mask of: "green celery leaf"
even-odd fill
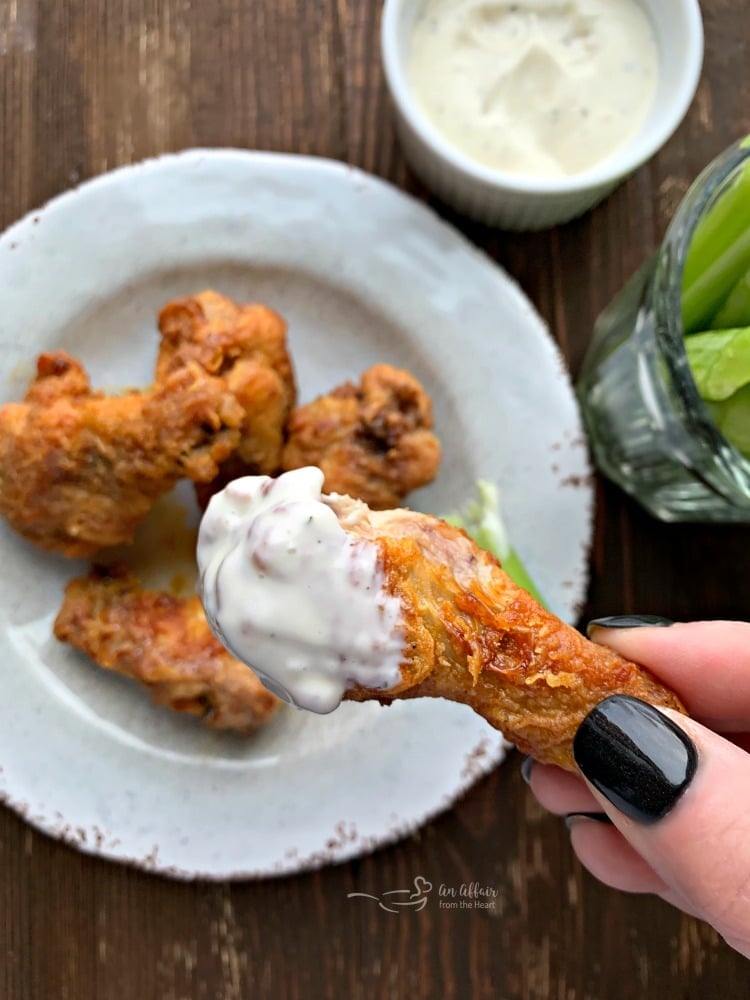
[[[726,400],[712,408],[717,425],[726,439],[746,457],[750,459],[750,385],[746,385]]]
[[[705,401],[722,401],[750,382],[750,326],[741,329],[709,331],[690,335],[685,341],[688,360],[699,393]]]

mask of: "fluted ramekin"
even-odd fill
[[[668,140],[687,112],[698,84],[703,56],[703,32],[698,0],[641,0],[653,24],[659,49],[660,63],[659,85],[651,111],[640,131],[624,148],[586,171],[562,178],[527,177],[493,169],[478,163],[451,144],[421,111],[410,89],[407,76],[408,54],[415,16],[426,0],[385,0],[381,34],[382,54],[386,79],[396,110],[397,131],[405,154],[416,173],[445,203],[482,222],[513,230],[541,229],[572,219],[601,201],[617,184],[647,160]]]

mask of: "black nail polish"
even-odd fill
[[[614,805],[628,817],[645,824],[653,823],[668,814],[689,785],[697,769],[697,751],[689,737],[666,716],[653,707],[637,699],[616,694],[606,699],[593,709],[580,725],[573,742],[574,758],[583,775]]]
[[[648,615],[617,615],[605,617],[595,618],[589,622],[585,630],[589,636],[595,627],[624,629],[643,627],[667,627],[675,623],[671,620],[662,616]]]
[[[565,825],[568,830],[571,830],[576,821],[581,820],[592,821],[604,825],[613,825],[612,821],[606,813],[602,812],[574,812],[566,815],[564,818]]]
[[[532,757],[526,756],[521,766],[521,774],[527,785],[530,785],[531,777],[531,772],[534,765],[534,761]]]

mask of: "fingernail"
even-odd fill
[[[595,628],[612,628],[625,629],[649,626],[654,627],[667,627],[675,623],[671,620],[662,616],[648,615],[617,615],[613,616],[596,618],[587,623],[586,632],[589,637]]]
[[[521,775],[528,786],[531,782],[531,774],[534,764],[534,760],[530,756],[526,756],[521,766]]]
[[[582,722],[574,738],[573,750],[576,763],[587,780],[627,817],[644,824],[653,823],[667,815],[688,787],[697,769],[697,751],[689,737],[669,718],[648,704],[628,696],[616,695],[606,699],[593,709]]]
[[[593,821],[605,825],[613,825],[611,819],[603,812],[574,812],[564,816],[564,822],[567,829],[571,830],[575,823],[581,820],[588,821]]]

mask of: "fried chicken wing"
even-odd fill
[[[677,698],[643,668],[594,643],[541,607],[529,594],[514,583],[493,556],[480,548],[462,531],[436,518],[407,510],[367,513],[346,529],[377,542],[389,589],[399,597],[403,611],[404,649],[400,683],[390,692],[369,691],[359,686],[346,694],[353,700],[438,697],[467,704],[499,730],[521,750],[539,760],[575,771],[571,742],[583,718],[603,699],[614,694],[627,694],[659,706],[683,710]],[[340,511],[345,512],[349,502],[344,500]]]
[[[71,581],[66,588],[64,601],[54,626],[55,637],[85,653],[101,666],[132,678],[148,688],[156,704],[200,717],[211,728],[249,732],[254,731],[269,721],[279,705],[278,699],[267,691],[249,668],[231,656],[210,633],[198,596],[182,597],[142,589],[124,566],[95,568],[88,577]]]
[[[244,418],[243,409],[222,379],[210,376],[192,361],[171,372],[151,390],[110,396],[92,390],[82,364],[63,351],[39,356],[36,377],[22,402],[5,404],[0,410],[0,512],[15,530],[40,547],[74,557],[89,556],[100,548],[132,540],[134,530],[157,498],[184,476],[198,481],[214,479],[220,465],[237,447]]]
[[[347,382],[330,393],[292,411],[287,426],[288,438],[281,463],[285,471],[312,465],[323,469],[326,491],[346,494],[364,501],[375,510],[398,505],[408,493],[430,482],[436,475],[441,455],[440,443],[434,434],[431,400],[421,384],[408,372],[380,363],[366,370],[358,385]]]
[[[368,369],[362,376],[358,385],[347,382],[324,395],[291,411],[286,427],[287,440],[281,459],[281,469],[264,471],[286,471],[312,464],[323,469],[327,491],[350,495],[363,500],[376,510],[398,504],[412,491],[430,482],[437,473],[441,455],[440,443],[434,433],[431,400],[421,385],[409,372],[381,364]],[[212,482],[195,485],[200,508],[205,510],[211,497],[235,479],[261,471],[256,463],[247,463],[236,454],[222,465],[220,475]]]
[[[157,498],[185,477],[199,484],[216,479],[227,461],[260,471],[279,471],[286,418],[294,400],[294,382],[282,318],[262,305],[239,306],[214,291],[166,305],[158,319],[162,338],[153,387],[112,397],[92,390],[82,364],[62,351],[39,357],[37,377],[22,402],[0,407],[0,511],[14,529],[39,546],[73,557],[91,555],[101,548],[132,541],[134,530]]]
[[[201,523],[197,548],[202,597],[209,622],[229,648],[299,707],[327,713],[345,697],[358,701],[437,697],[468,704],[526,753],[574,771],[572,741],[582,719],[609,694],[627,694],[663,707],[681,709],[678,699],[643,668],[592,642],[540,606],[507,575],[493,556],[479,548],[463,531],[431,516],[404,509],[377,512],[349,497],[323,495],[321,470],[307,467],[276,478],[250,477],[235,482],[213,499]]]
[[[156,379],[158,383],[189,362],[197,362],[207,373],[226,379],[227,386],[244,410],[240,439],[231,460],[233,468],[271,473],[277,472],[280,467],[285,425],[296,395],[292,364],[286,345],[286,324],[278,314],[264,305],[252,304],[239,306],[228,298],[212,291],[205,291],[197,295],[169,303],[161,311],[158,320],[161,340],[156,369]],[[225,469],[220,476],[227,480],[228,474]]]

